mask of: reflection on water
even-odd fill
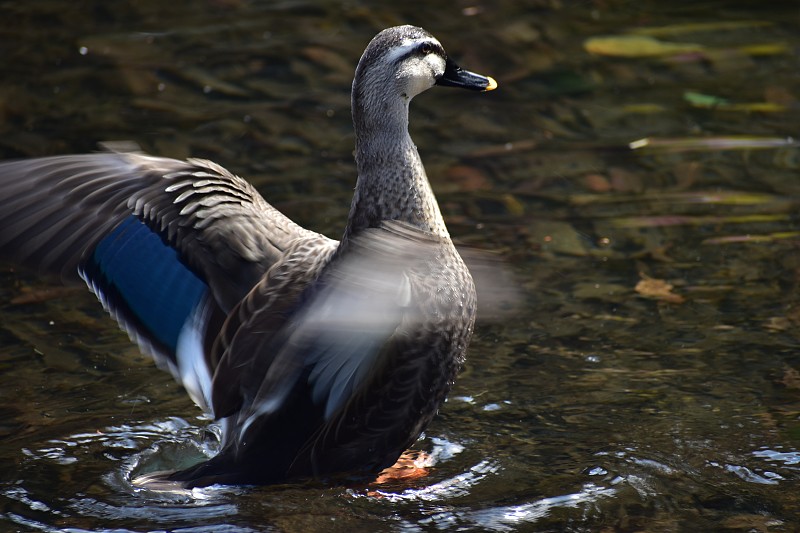
[[[383,26],[410,21],[430,29],[462,64],[497,77],[501,89],[479,100],[438,89],[414,100],[410,124],[452,233],[461,243],[495,253],[514,271],[517,307],[478,326],[466,369],[447,404],[416,448],[433,457],[426,477],[371,486],[333,487],[310,483],[258,488],[208,488],[180,495],[135,488],[130,478],[214,453],[217,437],[180,388],[136,351],[84,290],[54,291],[51,281],[5,267],[0,280],[0,530],[53,531],[475,530],[788,531],[800,527],[797,485],[800,475],[800,400],[798,203],[800,80],[797,76],[797,9],[794,2],[666,5],[622,1],[459,4],[424,2],[364,6],[331,2],[83,3],[80,9],[56,0],[0,6],[3,84],[0,88],[0,158],[93,150],[99,141],[129,139],[162,156],[210,158],[255,182],[266,198],[305,226],[338,238],[348,211],[354,179],[348,84],[364,44]]]
[[[400,529],[412,531],[430,528],[439,530],[470,529],[489,531],[514,531],[518,526],[538,522],[562,509],[591,509],[599,499],[613,496],[614,492],[613,488],[602,488],[587,483],[580,492],[558,496],[549,497],[525,504],[508,506],[496,506],[484,509],[476,508],[455,508],[432,513],[430,517],[420,520],[416,523],[400,522]],[[441,487],[433,486],[426,492],[434,492]],[[447,495],[446,489],[443,496]]]
[[[160,468],[179,468],[213,452],[201,429],[178,417],[146,424],[115,426],[89,433],[74,434],[62,439],[48,441],[41,449],[21,451],[25,457],[19,472],[21,476],[41,468],[44,461],[63,466],[74,464],[88,455],[95,455],[120,463],[102,477],[105,489],[93,495],[81,493],[59,497],[52,504],[60,505],[57,509],[48,504],[54,497],[44,489],[41,494],[29,492],[24,483],[7,486],[1,495],[29,509],[28,514],[5,513],[6,519],[19,525],[48,529],[47,522],[37,522],[36,515],[57,516],[62,525],[76,523],[88,517],[103,521],[134,521],[143,519],[166,527],[189,520],[225,523],[231,517],[241,514],[237,501],[253,489],[217,486],[164,492],[137,488],[129,482],[138,470],[150,471]],[[561,509],[593,509],[600,500],[616,495],[614,486],[622,482],[622,478],[610,479],[605,487],[588,481],[575,493],[549,496],[521,504],[484,506],[458,503],[481,491],[481,483],[503,475],[499,462],[484,459],[456,474],[433,483],[425,479],[420,487],[378,485],[337,490],[338,497],[348,500],[366,500],[368,505],[393,510],[400,505],[422,505],[428,510],[414,522],[400,515],[396,517],[400,529],[471,527],[501,531],[512,531],[515,525],[538,521]],[[428,465],[434,467],[464,451],[464,446],[433,437]],[[603,476],[606,472],[596,469],[588,475]],[[235,528],[224,531],[251,531],[249,527]],[[281,492],[269,495],[269,489],[262,489],[268,496],[281,497]]]

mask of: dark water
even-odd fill
[[[793,531],[800,528],[800,308],[799,147],[791,140],[800,125],[800,12],[796,2],[479,2],[333,3],[180,0],[171,2],[38,2],[0,3],[0,156],[7,158],[94,150],[99,141],[127,139],[160,156],[210,158],[255,182],[266,198],[305,226],[337,238],[342,231],[354,182],[348,88],[355,63],[368,40],[382,27],[410,22],[430,29],[462,65],[497,78],[501,90],[481,95],[434,90],[414,100],[411,126],[452,233],[462,244],[496,253],[515,280],[495,287],[518,295],[517,306],[485,305],[466,368],[443,411],[416,447],[431,453],[436,464],[424,479],[365,487],[288,486],[209,489],[175,497],[136,489],[129,482],[131,471],[213,451],[214,437],[183,391],[132,346],[83,288],[60,291],[53,281],[5,267],[0,277],[0,531],[414,531],[429,530],[558,531]],[[601,36],[624,37],[611,42],[587,40]]]

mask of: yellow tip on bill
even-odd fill
[[[488,84],[484,91],[490,91],[496,89],[498,85],[495,79],[487,76],[488,80]]]

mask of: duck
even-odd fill
[[[61,277],[67,284],[84,282],[142,351],[177,379],[195,403],[221,425],[220,445],[217,454],[187,469],[150,474],[146,481],[189,489],[214,485],[266,485],[304,479],[334,479],[338,476],[372,476],[394,463],[421,435],[445,400],[463,364],[474,326],[477,302],[474,281],[452,241],[408,127],[410,101],[435,85],[487,92],[498,87],[494,79],[458,67],[435,37],[420,27],[404,25],[382,30],[370,41],[358,63],[352,86],[352,117],[355,134],[356,188],[341,240],[337,241],[299,226],[267,202],[251,184],[208,159],[178,160],[115,147],[95,153],[51,156],[0,162],[0,258]]]

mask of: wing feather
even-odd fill
[[[325,238],[301,228],[268,204],[250,184],[215,164],[197,158],[185,161],[149,156],[136,152],[108,152],[92,154],[60,156],[0,163],[0,258],[15,260],[36,269],[61,275],[65,281],[85,280],[109,312],[142,348],[179,379],[203,408],[211,408],[211,380],[217,360],[208,349],[223,316],[236,306],[295,242]]]
[[[66,280],[77,280],[77,267],[86,253],[106,234],[131,214],[138,217],[177,250],[185,263],[208,283],[216,300],[225,309],[231,309],[282,255],[289,243],[296,239],[316,235],[295,224],[267,203],[249,183],[215,164],[197,158],[185,161],[149,156],[135,152],[107,152],[93,154],[61,156],[0,163],[0,256],[20,261],[38,269],[59,274]]]

